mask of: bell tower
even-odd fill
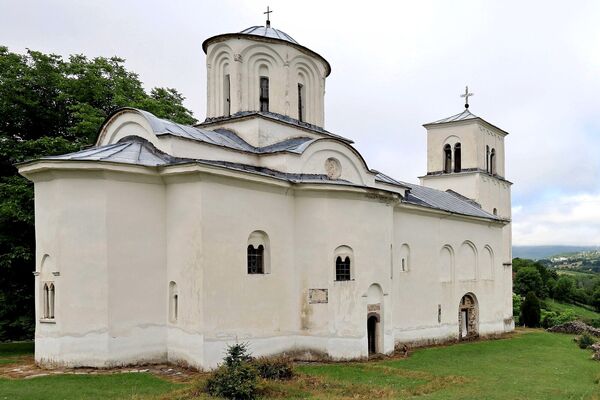
[[[479,203],[484,210],[503,219],[511,219],[511,201],[510,188],[512,184],[505,177],[505,150],[504,141],[508,133],[475,115],[469,111],[468,97],[473,95],[467,91],[461,96],[466,98],[465,110],[458,114],[424,125],[427,131],[427,174],[419,178],[422,185],[440,190],[451,190]]]
[[[511,182],[505,178],[505,151],[504,140],[509,133],[475,115],[469,111],[468,97],[472,95],[467,90],[462,97],[466,98],[465,109],[461,113],[424,125],[427,131],[427,174],[420,177],[421,185],[439,190],[455,192],[478,203],[483,210],[501,219],[511,221]],[[512,260],[512,226],[508,222],[503,229],[503,250],[500,255],[504,266],[510,267]]]

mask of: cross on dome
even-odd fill
[[[266,26],[267,28],[270,27],[270,13],[274,12],[271,10],[270,9],[268,5],[267,7],[267,11],[262,13],[267,15]]]
[[[474,96],[474,93],[469,93],[469,90],[467,85],[465,88],[465,93],[460,95],[460,97],[465,98],[465,108],[468,109],[469,107],[468,99],[470,96]]]

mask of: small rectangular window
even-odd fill
[[[263,112],[268,112],[269,110],[269,78],[267,77],[261,76],[260,79],[260,94],[259,98],[260,104],[260,111]]]

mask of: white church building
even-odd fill
[[[254,355],[289,353],[347,359],[367,357],[370,353],[391,353],[397,345],[443,342],[504,333],[515,329],[512,318],[511,215],[510,182],[505,179],[504,131],[465,109],[457,115],[424,125],[427,136],[427,170],[420,185],[402,182],[371,168],[349,139],[324,129],[325,82],[332,69],[326,59],[268,24],[212,37],[203,42],[207,69],[207,119],[196,126],[183,126],[131,107],[117,110],[103,122],[95,146],[75,153],[39,159],[19,165],[20,173],[34,182],[36,234],[36,312],[35,357],[40,365],[88,366],[101,367],[148,362],[180,362],[207,369],[220,363],[227,345],[246,341]]]

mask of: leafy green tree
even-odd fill
[[[526,296],[521,308],[521,321],[525,326],[530,327],[539,327],[540,325],[541,312],[540,303],[538,298],[532,290]]]
[[[519,324],[520,314],[521,314],[522,298],[521,296],[515,293],[512,294],[513,314],[513,319],[515,320],[515,324]]]
[[[184,124],[191,124],[196,122],[191,112],[183,106],[184,97],[172,88],[154,88],[148,95],[136,74],[125,68],[123,59],[101,57],[89,59],[82,55],[75,55],[66,60],[60,56],[33,51],[22,54],[11,53],[6,47],[0,46],[0,340],[32,338],[34,324],[33,315],[33,272],[35,268],[35,250],[33,191],[31,183],[18,175],[14,164],[43,156],[69,153],[94,143],[100,125],[114,109],[127,106],[145,109],[160,117]]]
[[[554,292],[554,299],[561,301],[572,301],[575,291],[575,287],[574,282],[570,277],[566,276],[561,276],[558,280]]]
[[[514,281],[514,291],[522,296],[526,296],[529,292],[533,291],[539,298],[544,298],[546,293],[544,287],[541,275],[535,267],[528,266],[523,268],[522,268],[516,273]]]

